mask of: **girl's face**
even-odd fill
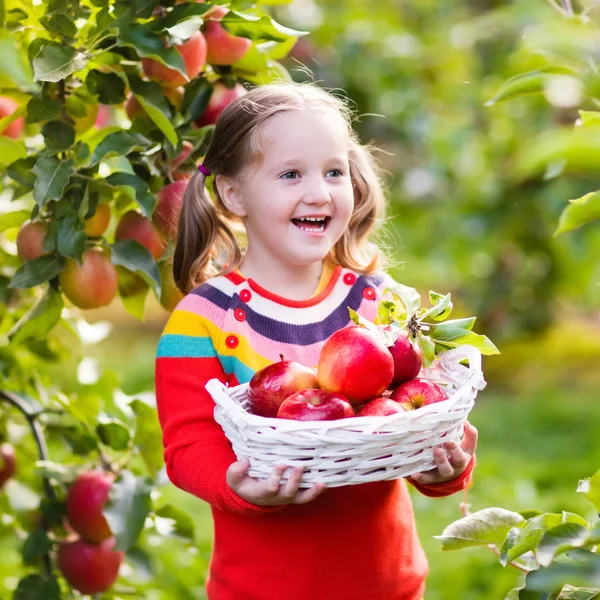
[[[303,267],[323,260],[342,235],[348,225],[354,206],[353,186],[350,178],[348,157],[349,137],[347,126],[342,117],[333,111],[319,110],[282,112],[266,121],[259,135],[261,159],[249,168],[243,184],[239,187],[239,203],[248,235],[248,253],[265,268],[277,262],[288,267]]]

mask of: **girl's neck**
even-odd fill
[[[256,265],[251,257],[245,256],[240,265],[239,270],[243,276],[252,280],[265,289],[279,296],[292,300],[304,300],[310,298],[318,287],[324,262],[320,261],[303,267],[292,268],[275,262],[268,265]]]

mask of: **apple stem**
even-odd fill
[[[284,357],[283,353],[280,353],[279,355],[282,362],[284,361]]]
[[[40,460],[48,461],[49,457],[47,445],[42,428],[36,419],[43,411],[35,411],[23,400],[17,395],[9,391],[0,390],[0,400],[7,402],[20,411],[25,417],[28,423],[36,443]],[[42,477],[43,486],[46,497],[53,502],[57,500],[55,491],[51,485],[48,478]],[[43,563],[45,572],[49,578],[53,572],[49,551],[43,554]],[[47,530],[47,525],[46,520],[42,517],[42,527]]]

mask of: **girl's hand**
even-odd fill
[[[464,472],[471,460],[476,448],[478,435],[477,429],[466,421],[464,428],[464,435],[462,440],[460,446],[455,442],[449,442],[440,447],[434,448],[434,460],[436,464],[436,468],[428,471],[411,475],[410,478],[419,483],[425,484],[440,483],[448,481],[457,477]],[[446,453],[446,450],[449,454],[449,459]]]
[[[281,479],[284,473],[289,467],[282,465],[275,467],[266,480],[258,480],[246,475],[251,463],[246,457],[231,464],[226,473],[226,481],[234,492],[248,502],[261,506],[274,506],[288,504],[303,504],[312,501],[325,490],[325,484],[316,484],[311,488],[299,490],[299,484],[303,471],[303,467],[295,467],[287,482],[281,483]]]

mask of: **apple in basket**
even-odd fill
[[[368,416],[387,416],[409,410],[404,406],[395,401],[385,397],[378,397],[366,403],[360,407],[356,414],[357,417]]]
[[[422,367],[422,352],[420,347],[417,342],[404,332],[400,332],[396,340],[392,346],[389,346],[389,351],[393,357],[394,365],[394,374],[390,387],[393,388],[404,382],[417,377]]]
[[[289,396],[299,391],[311,388],[318,388],[317,378],[314,370],[299,363],[291,361],[286,361],[281,354],[281,360],[266,367],[256,372],[250,380],[248,390],[248,399],[252,413],[263,417],[275,417],[282,402]]]
[[[348,326],[333,333],[325,342],[320,353],[317,371],[318,381],[321,388],[331,392],[337,392],[348,398],[352,404],[359,404],[381,395],[391,383],[394,372],[394,361],[390,352],[384,342],[368,329],[360,326]]]
[[[314,421],[335,420],[354,416],[354,410],[347,398],[340,394],[318,389],[308,389],[294,393],[285,399],[279,408],[277,418],[290,419],[304,421]]]
[[[392,391],[390,396],[391,400],[400,403],[406,410],[412,410],[447,399],[447,394],[441,387],[434,383],[424,379],[416,378],[405,382]]]

